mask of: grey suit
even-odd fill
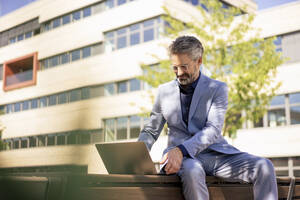
[[[166,121],[168,125],[168,146],[164,153],[181,144],[185,147],[190,157],[184,157],[181,168],[178,174],[181,178],[183,185],[183,191],[186,199],[200,199],[204,200],[209,199],[208,192],[205,182],[205,175],[212,175],[233,180],[241,180],[254,183],[254,196],[256,200],[273,200],[277,199],[277,188],[274,170],[272,164],[269,160],[248,154],[240,151],[226,142],[221,133],[228,102],[227,91],[227,87],[225,83],[211,79],[202,73],[193,95],[188,118],[188,125],[183,121],[182,117],[179,86],[175,80],[162,85],[158,88],[158,94],[151,113],[149,122],[141,132],[139,140],[144,141],[148,148],[150,149],[159,136]]]

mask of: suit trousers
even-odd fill
[[[226,154],[207,149],[197,155],[196,159],[184,157],[181,168],[177,175],[180,176],[183,186],[183,193],[186,200],[209,200],[209,193],[205,181],[206,175],[218,177],[228,181],[241,181],[253,183],[254,200],[278,200],[278,195],[276,177],[273,165],[270,160],[243,152],[235,154]]]

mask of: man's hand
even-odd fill
[[[171,150],[167,153],[165,155],[163,159],[160,163],[161,164],[165,163],[168,158],[168,162],[165,167],[166,174],[173,174],[178,172],[180,168],[182,163],[183,155],[181,151],[177,146],[176,148],[175,148]]]

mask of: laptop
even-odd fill
[[[105,143],[95,144],[98,151],[107,170],[109,174],[125,174],[146,175],[150,175],[157,174],[157,171],[144,142],[124,142],[120,143]]]

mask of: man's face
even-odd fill
[[[202,58],[199,58],[199,59],[195,61],[190,58],[187,54],[172,54],[171,57],[171,61],[174,73],[175,73],[178,81],[181,85],[186,85],[190,84],[198,78],[199,74],[199,69],[202,62]]]

